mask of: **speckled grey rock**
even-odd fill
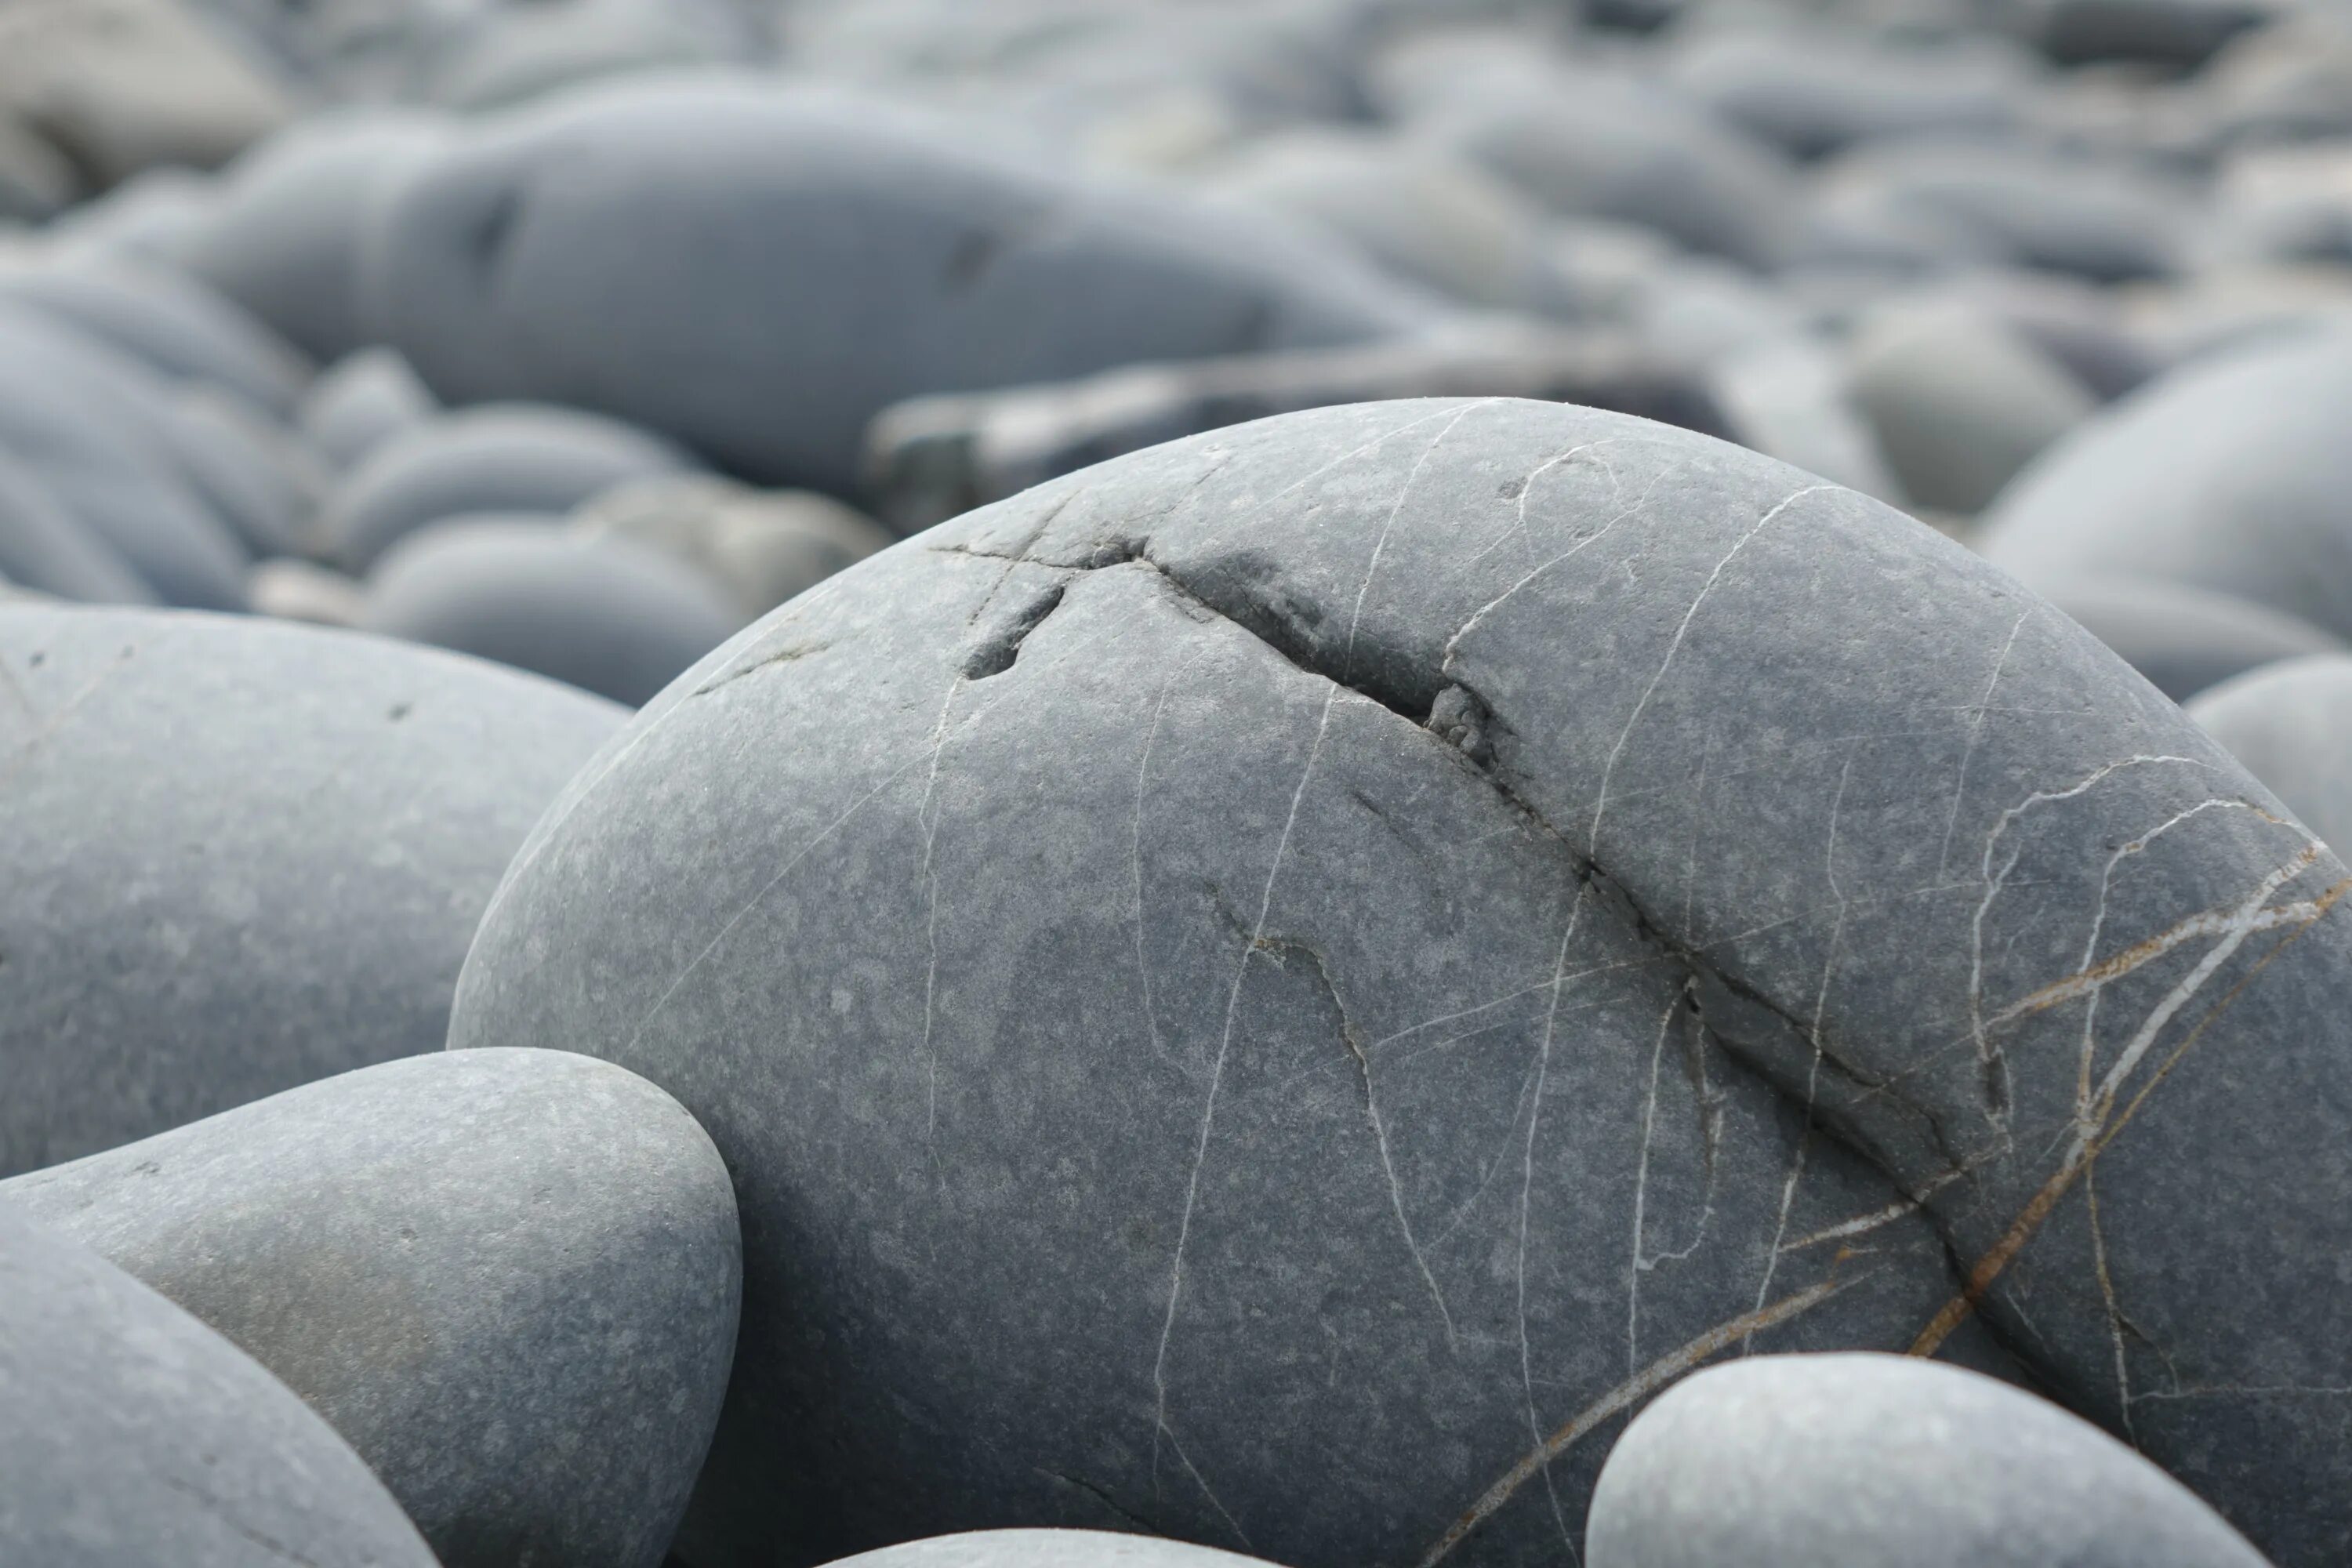
[[[613,534],[655,547],[695,567],[719,585],[747,621],[895,542],[897,536],[872,519],[828,497],[807,491],[760,491],[707,475],[671,475],[625,482],[597,495],[573,513],[572,526],[588,534]]]
[[[424,163],[387,205],[370,275],[371,322],[446,400],[531,397],[597,408],[676,437],[746,479],[851,492],[860,431],[878,408],[915,394],[1057,380],[1121,363],[1366,340],[1416,325],[1433,307],[1340,247],[1219,216],[1171,193],[1099,186],[997,156],[961,132],[882,104],[715,75],[591,89],[494,123]]]
[[[356,271],[379,194],[406,165],[425,156],[447,132],[438,119],[410,112],[346,110],[297,123],[255,148],[226,173],[219,200],[174,251],[177,259],[320,362],[332,361],[365,343],[355,303]]]
[[[110,546],[76,522],[36,476],[5,450],[0,450],[0,574],[20,587],[80,602],[136,605],[155,603],[155,594]]]
[[[1961,548],[1874,502],[1727,444],[1589,409],[1496,399],[1334,407],[1213,432],[1076,473],[903,542],[782,607],[674,683],[569,785],[518,856],[461,975],[452,1043],[551,1038],[643,1071],[700,1118],[735,1173],[749,1239],[737,1382],[679,1550],[700,1568],[807,1558],[989,1524],[1114,1524],[1248,1550],[1300,1567],[1559,1562],[1616,1421],[1686,1370],[1738,1349],[1918,1348],[2032,1375],[2199,1488],[2286,1563],[2334,1563],[2352,1546],[2348,1439],[2327,1390],[2352,1384],[2352,1306],[2311,1270],[2352,1250],[2351,936],[2336,904],[2347,873],[2210,740],[2095,639]]]
[[[189,478],[164,428],[163,385],[120,354],[26,307],[0,305],[0,450],[11,451],[34,473],[74,519],[110,546],[167,603],[198,608],[242,609],[246,550],[235,532],[213,510]]]
[[[1943,305],[1884,310],[1864,326],[1847,349],[1846,375],[1851,398],[1875,432],[1879,447],[1911,499],[1922,506],[1963,515],[1979,512],[2029,460],[2091,415],[2097,403],[2070,373],[2036,345],[1981,311]]]
[[[553,519],[477,515],[450,520],[423,531],[387,553],[368,579],[358,624],[367,630],[464,652],[537,673],[632,706],[642,704],[751,618],[703,572],[653,546],[617,535],[575,532]]]
[[[167,1563],[194,1568],[279,1568],[290,1562],[327,1568],[435,1568],[433,1556],[381,1483],[328,1424],[229,1341],[92,1252],[27,1219],[15,1205],[0,1201],[0,1559],[50,1568],[108,1568]]]
[[[336,468],[352,468],[389,439],[424,425],[440,412],[439,404],[396,351],[379,347],[355,352],[322,372],[305,395],[296,413],[297,427],[318,453]]]
[[[651,1568],[662,1559],[710,1436],[732,1354],[740,1288],[740,1244],[729,1175],[706,1135],[667,1095],[610,1064],[557,1050],[495,1049],[413,1057],[313,1083],[110,1152],[0,1184],[0,1198],[82,1243],[210,1324],[272,1371],[350,1440],[450,1568],[509,1568],[530,1562],[579,1568]]]
[[[1911,1357],[1837,1354],[1756,1357],[1700,1372],[1668,1392],[1634,1422],[1603,1467],[1587,1527],[1589,1568],[2268,1568],[2263,1557],[2206,1505],[2138,1455],[2063,1409],[1988,1378]]]
[[[2352,412],[2352,330],[2252,345],[2181,369],[2107,407],[2023,470],[1987,512],[1981,545],[1990,559],[2033,585],[2087,575],[2126,573],[2234,595],[2300,617],[2340,637],[2352,636],[2352,446],[2341,437]]]
[[[693,460],[667,441],[611,419],[572,409],[527,405],[496,405],[461,410],[382,441],[335,486],[320,521],[325,540],[342,563],[363,574],[391,546],[427,525],[467,513],[514,512],[559,517],[601,491],[625,480],[689,469]]]
[[[216,384],[280,417],[289,415],[311,371],[298,353],[243,310],[176,268],[128,258],[96,261],[80,258],[67,265],[0,269],[0,299],[32,306],[141,360],[166,375]]]
[[[7,605],[0,616],[0,1175],[102,1150],[333,1072],[438,1047],[457,965],[502,868],[556,788],[618,724],[618,710],[563,689],[446,655],[304,627],[200,616]]]
[[[1227,1552],[1142,1535],[1084,1530],[1008,1530],[969,1532],[915,1541],[842,1560],[831,1568],[1249,1568],[1260,1561]]]
[[[2183,703],[2208,688],[2271,662],[2316,654],[2352,652],[2342,639],[2281,611],[2230,595],[2158,580],[2117,574],[2044,583],[2041,589],[2054,605],[2088,629],[2174,700]]]
[[[2294,658],[2253,669],[2206,691],[2189,706],[2189,716],[2222,744],[2317,835],[2332,845],[2352,845],[2352,656],[2340,651]]]

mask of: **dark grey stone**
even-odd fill
[[[749,1242],[737,1381],[679,1549],[698,1568],[818,1559],[899,1539],[993,1525],[1111,1524],[1244,1549],[1299,1567],[1560,1562],[1615,1422],[1691,1367],[1745,1348],[1928,1350],[2027,1377],[2136,1440],[2287,1563],[2338,1563],[2352,1548],[2351,1450],[2334,1389],[2352,1386],[2352,1307],[2320,1262],[2352,1252],[2352,1016],[2337,1005],[2352,941],[2336,907],[2347,876],[2218,745],[2086,633],[1958,546],[1878,504],[1732,446],[1621,416],[1507,399],[1333,407],[1213,432],[1061,478],[877,554],[769,616],[670,686],[569,785],[518,856],[460,976],[452,1044],[553,1038],[644,1072],[701,1119],[736,1174]]]
[[[1651,1405],[1616,1446],[1598,1481],[1587,1530],[1589,1568],[2268,1568],[2264,1559],[2210,1509],[2141,1457],[2063,1409],[1984,1376],[1915,1358],[1850,1353],[1756,1357],[1697,1373]]]
[[[2074,579],[2126,573],[2229,594],[2284,612],[2343,637],[2352,634],[2352,446],[2342,437],[2352,415],[2352,330],[2249,345],[2177,370],[2104,410],[2029,465],[1987,512],[1980,545],[1990,560],[2033,585]]]
[[[559,516],[603,490],[625,480],[692,468],[692,459],[662,438],[604,417],[573,409],[524,405],[498,405],[461,410],[382,441],[336,485],[320,519],[325,542],[343,564],[363,574],[393,545],[427,525],[467,514],[510,512]]]
[[[297,427],[321,457],[340,469],[353,467],[386,441],[420,426],[440,413],[440,405],[397,352],[379,347],[351,353],[320,374],[305,396],[297,412]]]
[[[47,1568],[119,1568],[168,1563],[191,1568],[280,1568],[291,1562],[320,1568],[436,1568],[431,1552],[368,1468],[320,1416],[227,1340],[96,1255],[30,1222],[12,1205],[0,1201],[0,1559]]]
[[[503,867],[554,791],[619,722],[619,710],[577,693],[467,660],[363,637],[256,620],[15,605],[0,607],[0,1176],[113,1146],[336,1071],[438,1047],[462,952]]]
[[[2338,651],[2297,657],[2254,669],[2205,691],[2188,709],[2189,714],[2285,804],[2305,826],[2332,845],[2352,845],[2352,655]]]
[[[0,576],[21,587],[76,601],[131,605],[154,603],[155,594],[110,546],[76,522],[36,476],[5,450],[0,450]]]
[[[366,630],[446,647],[543,675],[632,706],[645,702],[751,618],[704,573],[650,545],[617,535],[574,532],[551,519],[480,515],[452,520],[424,531],[386,553],[369,578],[358,624]]]
[[[2280,611],[2228,595],[2119,574],[2044,583],[2042,590],[2055,606],[2084,626],[2175,701],[2183,703],[2211,686],[2273,661],[2315,654],[2352,652],[2340,638]]]
[[[424,163],[388,204],[369,274],[370,321],[446,400],[530,397],[595,408],[672,435],[746,479],[850,493],[864,425],[882,406],[920,394],[1060,380],[1129,363],[1364,341],[1418,326],[1435,307],[1339,246],[1221,215],[1174,192],[1112,187],[994,155],[968,132],[884,105],[721,74],[592,89],[492,123]]]
[[[0,298],[40,310],[172,376],[217,384],[279,417],[290,414],[311,370],[291,346],[226,298],[176,268],[130,258],[94,260],[84,258],[68,264],[0,271]]]
[[[347,110],[296,123],[251,150],[226,173],[219,199],[175,248],[175,258],[320,363],[332,361],[367,342],[358,318],[355,293],[359,259],[379,193],[409,164],[422,160],[447,132],[439,119],[406,111]]]
[[[383,1064],[290,1090],[113,1151],[0,1184],[0,1203],[13,1203],[144,1281],[246,1350],[336,1426],[399,1500],[447,1568],[651,1568],[662,1559],[709,1442],[732,1354],[740,1291],[740,1241],[728,1173],[708,1138],[671,1098],[619,1068],[560,1050],[492,1049],[437,1054]]]
[[[2187,68],[2201,65],[2235,37],[2288,11],[2282,0],[2024,0],[2014,6],[2022,16],[2030,37],[2054,60],[2065,64],[2122,59]]]
[[[1260,1560],[1207,1547],[1140,1535],[1083,1530],[1010,1530],[971,1532],[914,1541],[843,1560],[833,1568],[1254,1568]]]
[[[241,541],[207,503],[188,476],[166,430],[163,385],[134,362],[27,307],[0,306],[0,448],[16,454],[76,521],[109,544],[166,603],[196,608],[241,609],[247,554]]]
[[[624,483],[594,498],[572,514],[572,526],[588,534],[614,534],[653,546],[696,568],[722,588],[744,620],[751,619],[895,542],[896,535],[872,519],[828,497],[807,491],[758,491],[710,476],[673,474]]]

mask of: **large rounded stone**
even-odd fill
[[[326,541],[345,564],[362,573],[400,540],[432,523],[469,513],[514,512],[560,516],[604,489],[630,479],[688,469],[693,462],[665,440],[615,421],[572,409],[524,405],[496,405],[463,410],[383,441],[336,487],[320,521]]]
[[[121,1148],[0,1184],[0,1198],[81,1242],[228,1336],[333,1424],[386,1484],[448,1568],[500,1568],[541,1561],[578,1568],[652,1568],[664,1555],[712,1431],[733,1351],[740,1248],[728,1173],[706,1135],[669,1096],[612,1065],[557,1050],[493,1049],[414,1057],[317,1082]]]
[[[2339,651],[2292,658],[2250,671],[2204,692],[2188,710],[2190,715],[2270,789],[2308,826],[2329,844],[2352,846],[2352,656]]]
[[[1596,1488],[1587,1534],[1590,1568],[2268,1568],[2263,1557],[2202,1502],[2142,1458],[2068,1412],[1990,1379],[1912,1357],[1842,1354],[1758,1357],[1700,1372],[1667,1393],[1637,1419],[1613,1450]]]
[[[476,663],[353,636],[207,616],[0,605],[0,1174],[10,1174],[116,1145],[328,1074],[440,1046],[457,965],[501,870],[541,808],[620,720],[618,710],[576,693]]]
[[[2316,654],[2350,652],[2344,641],[2294,616],[2243,599],[2170,583],[2120,574],[2045,583],[2042,589],[2055,606],[2084,626],[2175,701],[2183,703],[2210,687],[2273,661]]]
[[[632,706],[642,704],[751,618],[702,571],[656,547],[614,534],[578,532],[531,517],[476,516],[454,520],[425,531],[387,554],[369,579],[358,624],[368,630],[460,651],[538,673]]]
[[[1565,1556],[1613,1423],[1688,1369],[1738,1349],[1931,1349],[2020,1372],[2137,1439],[2287,1563],[2336,1562],[2352,1543],[2347,1437],[2328,1389],[2352,1385],[2352,1307],[2311,1265],[2352,1248],[2352,1022],[2344,868],[2202,732],[2092,637],[1969,553],[1883,506],[1748,452],[1643,421],[1560,405],[1489,399],[1339,406],[1213,432],[1075,473],[902,542],[786,605],[678,679],[568,786],[516,859],[461,975],[451,1042],[555,1039],[645,1072],[701,1119],[736,1173],[749,1241],[737,1381],[680,1551],[698,1565],[810,1561],[913,1535],[1003,1524],[1119,1523],[1300,1564],[1518,1563]]]
[[[2121,400],[2053,446],[2020,474],[1987,513],[1981,546],[1992,561],[2032,584],[2122,572],[2230,594],[2286,612],[2341,637],[2352,635],[2352,447],[2342,436],[2352,411],[2352,331],[2337,331],[2315,337],[2263,343],[2183,368]]]
[[[1140,1535],[1082,1530],[1008,1530],[970,1532],[915,1541],[845,1559],[833,1568],[1255,1568],[1259,1560],[1218,1550]]]
[[[219,1334],[94,1254],[26,1220],[13,1205],[0,1201],[0,1559],[50,1568],[101,1568],[168,1563],[192,1568],[280,1568],[289,1561],[326,1568],[435,1568],[432,1552],[351,1447],[296,1395]]]
[[[446,400],[530,397],[597,408],[677,437],[746,479],[851,492],[861,430],[878,409],[915,394],[1060,380],[1122,363],[1373,339],[1420,322],[1430,307],[1336,246],[1271,234],[1168,193],[1107,187],[998,157],[903,110],[722,75],[589,89],[491,124],[422,164],[386,207],[370,275],[371,321]]]

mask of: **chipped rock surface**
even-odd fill
[[[618,726],[621,710],[574,691],[472,661],[343,633],[182,613],[10,605],[0,608],[0,1174],[11,1174],[113,1146],[331,1073],[439,1047],[464,948],[506,862],[564,779]]]
[[[433,1555],[366,1465],[319,1415],[235,1345],[100,1256],[27,1219],[15,1205],[0,1200],[0,1560],[54,1568],[104,1568],[164,1563],[193,1568],[435,1568]]]
[[[2352,1243],[2352,1063],[2342,1011],[2345,868],[2168,700],[2015,582],[1882,505],[1726,444],[1626,417],[1531,402],[1439,400],[1321,409],[1211,433],[1070,475],[899,544],[784,605],[681,677],[570,784],[514,861],[460,977],[453,1045],[555,1040],[641,1071],[701,1119],[735,1174],[746,1226],[745,1321],[732,1394],[679,1549],[698,1568],[837,1555],[923,1532],[1053,1523],[1146,1530],[1307,1567],[1557,1563],[1576,1541],[1601,1458],[1629,1413],[1693,1367],[1743,1351],[1909,1349],[2001,1371],[2130,1438],[2284,1563],[2337,1562],[2352,1545],[2340,1389],[2352,1383],[2352,1322],[2312,1268]]]
[[[495,1049],[415,1057],[314,1083],[110,1152],[0,1184],[0,1197],[95,1250],[235,1341],[334,1424],[402,1502],[447,1568],[505,1568],[538,1561],[579,1568],[649,1568],[662,1558],[710,1436],[733,1347],[740,1274],[737,1221],[726,1172],[706,1136],[667,1095],[611,1064],[553,1050]]]
[[[2265,1560],[2200,1500],[2111,1437],[2062,1409],[1989,1378],[1916,1358],[1848,1353],[1747,1359],[1695,1373],[1648,1407],[1612,1451],[1597,1486],[1587,1534],[1589,1568],[2265,1568]]]

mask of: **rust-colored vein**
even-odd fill
[[[1795,1318],[1833,1296],[1871,1277],[1874,1268],[1841,1281],[1833,1277],[1720,1324],[1652,1363],[1584,1408],[1514,1466],[1459,1517],[1421,1559],[1418,1568],[1433,1568],[1549,1463],[1606,1421],[1744,1338]]]
[[[1934,1355],[1952,1332],[1975,1310],[1994,1283],[2103,1151],[2121,1134],[2158,1087],[2268,965],[2308,931],[2352,889],[2352,879],[2346,879],[2309,901],[2310,914],[2250,968],[2249,972],[2191,1029],[2119,1113],[2109,1112],[2088,1138],[2078,1138],[2063,1162],[2000,1239],[1971,1268],[1964,1288],[1937,1311],[1906,1352],[1922,1357]]]
[[[2095,993],[2199,936],[2223,935],[2236,929],[2252,932],[2306,923],[2326,911],[2324,898],[2271,906],[2245,920],[2232,906],[2206,910],[2099,963],[2069,974],[2024,996],[1988,1020],[1988,1027],[2004,1025]]]

